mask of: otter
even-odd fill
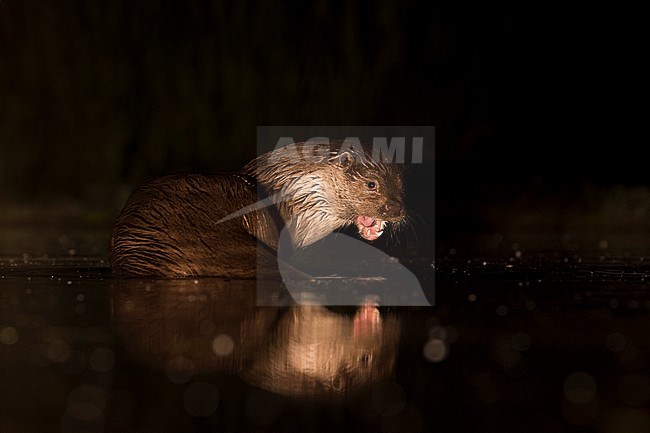
[[[340,228],[355,224],[361,237],[370,241],[380,238],[388,223],[401,224],[405,216],[403,193],[402,170],[397,164],[374,160],[366,149],[343,142],[301,142],[279,148],[255,158],[239,172],[226,174],[181,174],[164,176],[144,184],[132,193],[116,221],[110,238],[109,259],[113,273],[123,276],[187,277],[194,276],[210,276],[234,278],[277,277],[277,258],[273,254],[278,250],[281,231],[283,227],[289,232],[292,249],[302,249]]]

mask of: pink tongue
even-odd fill
[[[358,224],[360,224],[366,227],[370,227],[374,225],[376,220],[370,217],[359,215],[357,219]]]
[[[378,230],[380,230],[380,224],[378,224],[377,220],[373,218],[361,215],[359,215],[357,219],[357,225],[360,234],[364,239],[369,240],[375,240],[379,237]]]

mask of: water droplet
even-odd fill
[[[68,360],[72,353],[70,347],[68,343],[62,340],[54,339],[49,342],[47,350],[47,356],[50,361],[58,363],[62,363]]]
[[[524,332],[517,332],[512,338],[511,343],[514,350],[521,351],[525,351],[529,349],[531,345],[532,341],[530,335]]]
[[[106,398],[104,390],[96,386],[88,384],[83,384],[71,390],[68,396],[68,401],[67,412],[75,419],[83,421],[90,421],[98,418],[102,415],[105,405]]]
[[[613,332],[607,336],[606,341],[606,347],[610,350],[615,352],[619,352],[623,350],[626,346],[626,341],[625,337],[621,334],[616,332]]]
[[[214,338],[212,344],[212,348],[215,354],[219,356],[226,356],[232,353],[234,347],[234,343],[233,338],[226,334],[221,334]]]
[[[445,327],[440,326],[436,326],[434,327],[429,329],[429,337],[432,338],[439,338],[444,340],[447,336],[447,332]]]
[[[448,348],[444,340],[437,338],[432,338],[424,345],[423,350],[423,354],[426,360],[430,362],[439,362],[443,360],[447,357],[448,353]]]
[[[18,340],[18,335],[17,331],[14,327],[8,326],[3,328],[0,332],[0,342],[6,345],[11,345],[15,344]]]
[[[568,376],[564,383],[564,395],[566,399],[575,404],[585,404],[591,401],[594,397],[596,393],[596,382],[592,376],[584,371],[575,372]]]

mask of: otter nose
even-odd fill
[[[396,217],[400,215],[403,208],[402,203],[394,200],[388,200],[385,204],[381,206],[380,211],[383,215],[390,217]]]

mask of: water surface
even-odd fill
[[[287,431],[424,432],[432,431],[535,432],[646,432],[649,424],[650,380],[648,361],[650,350],[648,281],[650,268],[640,257],[579,259],[561,256],[532,260],[457,259],[405,261],[427,289],[436,270],[436,307],[257,307],[251,282],[210,279],[160,280],[147,279],[119,280],[110,276],[105,259],[88,257],[36,258],[26,255],[0,259],[0,432],[82,431],[151,432]]]

